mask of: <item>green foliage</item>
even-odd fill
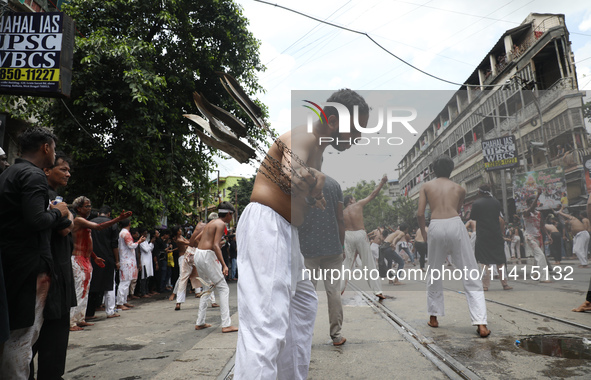
[[[395,213],[398,217],[398,224],[405,222],[409,225],[411,229],[418,228],[417,214],[418,204],[418,200],[412,200],[410,197],[400,196],[394,201],[394,205]]]
[[[368,203],[364,208],[364,224],[367,231],[371,231],[377,227],[386,225],[395,227],[404,222],[408,223],[411,228],[418,228],[418,223],[416,217],[418,202],[407,197],[401,196],[395,200],[391,206],[388,202],[389,198],[386,194],[385,186],[375,199]],[[377,185],[374,181],[368,182],[362,181],[354,187],[347,189],[343,192],[344,196],[349,195],[353,195],[358,201],[370,195]]]
[[[393,224],[393,222],[395,211],[388,203],[389,198],[388,197],[385,190],[386,186],[385,185],[375,199],[374,199],[365,206],[363,211],[364,219],[364,224],[366,231],[371,231],[380,226]],[[343,195],[353,195],[357,201],[365,198],[370,195],[377,186],[376,182],[372,180],[371,182],[362,181],[357,183],[355,187],[349,188],[343,191]]]
[[[237,197],[237,206],[236,204],[233,206],[237,207],[238,214],[241,215],[245,207],[250,203],[250,199],[254,185],[256,175],[251,178],[241,178],[236,185],[231,187],[228,189],[231,195],[230,198],[234,201]]]
[[[587,102],[583,105],[583,110],[584,118],[586,118],[590,123],[591,121],[591,101]]]
[[[184,221],[184,213],[191,211],[191,193],[208,194],[207,175],[214,165],[213,156],[216,152],[203,145],[194,134],[194,127],[181,116],[185,113],[198,113],[191,98],[194,91],[202,92],[209,101],[226,109],[248,123],[243,112],[224,90],[215,71],[230,72],[251,95],[262,90],[256,80],[257,72],[263,70],[259,57],[259,43],[247,29],[248,23],[239,7],[231,0],[205,1],[201,0],[139,1],[113,0],[72,0],[63,10],[75,20],[80,36],[76,37],[71,100],[55,101],[42,112],[42,122],[53,127],[60,140],[60,148],[74,158],[74,172],[66,191],[67,201],[82,193],[92,199],[94,205],[109,204],[116,210],[131,209],[145,225],[153,225],[166,213],[170,224]],[[251,134],[262,140],[262,133],[253,130]],[[80,125],[70,116],[70,109]]]

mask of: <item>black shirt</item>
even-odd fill
[[[304,257],[315,257],[342,254],[342,247],[339,235],[339,230],[336,215],[336,211],[339,203],[343,203],[343,196],[341,188],[337,181],[327,175],[323,191],[326,202],[325,209],[311,208],[306,216],[303,224],[298,229],[301,251]]]
[[[6,169],[0,176],[0,244],[7,295],[11,330],[32,326],[34,321],[34,313],[36,293],[36,280],[39,273],[51,271],[53,260],[51,255],[50,240],[51,230],[61,218],[61,212],[56,209],[49,210],[49,190],[45,173],[32,163],[17,157],[15,164]]]

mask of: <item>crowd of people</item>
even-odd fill
[[[348,283],[314,273],[336,270],[350,271],[356,263],[372,271],[400,273],[406,265],[418,265],[427,272],[427,295],[428,325],[436,329],[444,312],[443,284],[432,273],[446,265],[480,273],[479,263],[487,268],[486,273],[499,272],[503,289],[512,290],[502,273],[513,257],[533,256],[540,267],[549,267],[544,250],[547,245],[557,264],[571,249],[586,269],[589,238],[589,220],[560,208],[547,217],[537,210],[540,192],[527,199],[528,210],[506,228],[499,203],[492,195],[488,184],[481,185],[468,222],[458,216],[467,192],[449,178],[454,166],[452,158],[442,155],[432,163],[436,178],[421,186],[417,214],[418,229],[411,231],[410,223],[401,223],[397,228],[383,227],[366,233],[363,208],[377,196],[388,179],[385,175],[371,194],[360,200],[344,195],[338,182],[321,171],[323,151],[330,145],[340,151],[348,150],[360,131],[341,132],[338,109],[330,106],[324,108],[326,123],[314,121],[312,134],[303,126],[288,131],[273,143],[255,180],[250,202],[243,212],[235,231],[226,228],[236,210],[229,202],[220,203],[217,214],[193,226],[179,226],[161,230],[146,227],[132,228],[131,212],[125,211],[111,219],[111,208],[103,205],[93,216],[91,200],[81,195],[68,207],[57,191],[67,185],[70,174],[70,159],[55,151],[57,138],[45,128],[29,128],[19,136],[21,156],[11,167],[3,159],[0,190],[0,289],[0,374],[8,378],[29,379],[34,354],[38,357],[37,379],[60,378],[64,372],[69,333],[90,327],[97,311],[104,310],[108,318],[115,318],[134,306],[130,299],[170,292],[169,300],[177,299],[173,310],[180,310],[189,290],[201,297],[195,329],[200,330],[213,326],[205,322],[208,305],[220,307],[221,333],[238,332],[234,379],[307,379],[318,300],[315,289],[318,277],[323,279],[327,295],[332,345],[341,346],[348,340],[342,335],[343,313],[341,297]],[[490,277],[481,280],[464,275],[462,279],[473,325],[481,338],[490,336],[484,293],[490,287]],[[366,126],[370,108],[360,95],[346,88],[336,92],[326,101],[341,104],[358,113],[362,129]],[[228,281],[237,281],[239,328],[231,325]],[[385,299],[381,281],[369,276],[367,280],[376,298]],[[574,311],[591,311],[590,290],[586,302]],[[290,189],[278,185],[278,179],[290,175]],[[425,210],[431,208],[428,227]],[[331,140],[318,145],[317,138]],[[401,283],[395,274],[392,284]]]
[[[69,183],[71,160],[56,149],[57,139],[48,129],[34,127],[26,130],[19,136],[21,157],[9,166],[4,150],[0,150],[0,213],[3,219],[0,228],[0,378],[15,379],[33,378],[34,371],[33,358],[37,357],[37,379],[59,379],[64,375],[69,334],[91,326],[97,311],[105,311],[107,318],[119,317],[121,312],[134,307],[130,299],[149,298],[159,293],[172,292],[170,300],[177,296],[176,310],[180,310],[188,290],[201,298],[196,329],[210,327],[203,322],[209,301],[212,297],[211,307],[220,307],[222,316],[222,332],[238,331],[230,323],[227,281],[236,281],[238,276],[235,231],[226,228],[234,212],[233,206],[225,201],[217,212],[209,215],[210,223],[201,222],[196,225],[175,226],[170,229],[132,228],[131,211],[124,211],[111,219],[111,207],[104,205],[95,211],[89,198],[79,195],[69,206],[59,194]],[[219,293],[219,306],[213,298],[212,289]],[[191,288],[186,286],[190,278]]]

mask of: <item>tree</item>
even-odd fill
[[[66,191],[67,200],[81,194],[89,196],[97,207],[106,202],[115,209],[132,209],[144,224],[155,224],[161,215],[167,214],[170,223],[183,221],[185,212],[190,211],[191,191],[206,195],[208,191],[207,175],[214,165],[212,158],[217,152],[202,144],[192,131],[195,127],[182,118],[183,113],[197,113],[191,97],[194,91],[200,92],[211,102],[229,111],[251,126],[245,114],[224,90],[215,71],[222,70],[232,74],[250,95],[262,90],[256,80],[256,73],[263,69],[259,57],[259,43],[247,29],[248,22],[242,15],[241,8],[230,0],[206,1],[202,0],[136,1],[114,0],[72,0],[63,10],[73,18],[80,36],[76,40],[72,78],[72,94],[69,100],[53,102],[46,110],[42,122],[53,127],[60,140],[60,147],[73,157],[75,170]],[[262,132],[252,130],[251,134],[260,141],[264,137]]]
[[[251,178],[241,178],[236,185],[229,188],[230,198],[236,203],[235,205],[237,209],[239,215],[241,215],[245,207],[250,203],[250,199],[254,185],[256,175]]]
[[[417,213],[418,205],[418,200],[412,200],[411,198],[403,196],[399,196],[394,202],[394,207],[395,213],[398,218],[398,224],[405,222],[409,225],[411,229],[418,228],[418,222],[416,217]]]
[[[587,101],[583,106],[583,110],[584,118],[586,118],[590,123],[591,121],[591,101]]]
[[[393,207],[388,204],[388,197],[383,188],[375,199],[374,199],[365,206],[363,211],[364,219],[364,225],[367,231],[371,231],[380,226],[393,224],[395,219],[395,211]],[[372,180],[371,182],[362,181],[357,183],[355,187],[349,188],[343,192],[344,196],[349,195],[353,195],[358,200],[365,198],[371,194],[371,193],[377,186],[376,182]]]

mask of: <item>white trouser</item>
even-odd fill
[[[129,292],[129,288],[131,283],[131,279],[127,280],[120,280],[119,286],[117,292],[117,299],[116,301],[117,305],[123,305],[127,303],[127,299]]]
[[[105,309],[107,316],[111,316],[111,315],[115,314],[116,297],[115,293],[116,285],[115,279],[113,276],[113,289],[108,291],[105,291],[104,295],[104,299]]]
[[[197,289],[199,282],[196,278],[197,274],[196,269],[194,265],[194,256],[195,249],[189,246],[184,255],[178,257],[178,261],[180,272],[179,278],[178,279],[173,290],[173,293],[176,294],[177,303],[184,303],[186,299],[186,292],[187,282],[190,278],[193,288]]]
[[[580,261],[580,265],[588,265],[588,261],[587,257],[588,253],[588,248],[590,236],[588,231],[580,231],[573,239],[573,251],[576,255]]]
[[[521,254],[520,243],[521,243],[520,236],[513,236],[511,243],[511,249],[512,257],[513,257],[520,259],[521,258]]]
[[[432,219],[429,226],[428,236],[428,243],[429,271],[427,277],[427,304],[429,316],[444,316],[444,306],[443,283],[441,278],[444,274],[445,257],[451,255],[456,268],[462,271],[462,279],[471,318],[472,325],[487,325],[487,313],[482,283],[479,278],[480,271],[471,247],[470,238],[463,223],[459,217],[445,219]],[[434,270],[439,271],[436,279],[432,277]],[[471,277],[470,273],[479,273]]]
[[[375,261],[371,252],[369,243],[366,232],[363,230],[356,231],[345,231],[345,243],[344,245],[346,258],[343,263],[344,270],[351,270],[354,258],[355,258],[355,253],[358,252],[363,266],[367,267],[368,273],[375,273],[376,270]],[[382,294],[382,290],[381,285],[378,279],[372,279],[373,275],[368,275],[367,280],[375,295]],[[341,286],[341,292],[346,288],[346,281],[342,281]],[[345,278],[344,273],[342,278]]]
[[[526,242],[525,246],[526,250],[526,256],[534,256],[535,261],[536,261],[538,266],[542,269],[548,267],[547,261],[544,253],[540,247],[540,243],[538,237],[525,233],[524,236]]]
[[[28,379],[30,372],[30,364],[33,357],[32,347],[37,340],[44,320],[43,316],[43,312],[51,280],[49,276],[45,273],[40,273],[37,278],[36,288],[35,315],[33,325],[25,328],[11,330],[10,335],[7,341],[0,345],[0,379]]]
[[[204,250],[196,249],[194,257],[196,267],[199,274],[202,279],[208,282],[215,284],[214,291],[218,293],[220,307],[221,325],[222,328],[230,326],[231,322],[229,311],[229,288],[226,282],[221,269],[221,264],[212,250]],[[200,300],[198,317],[196,323],[199,326],[205,324],[206,312],[210,295],[210,293],[201,296]]]
[[[310,280],[303,276],[303,258],[300,251],[297,229],[269,207],[256,203],[250,203],[244,210],[237,227],[238,265],[240,269],[240,279],[238,283],[238,305],[239,327],[234,376],[234,380],[279,379],[299,380],[307,378],[311,354],[312,337],[318,302],[315,290]]]
[[[72,267],[75,286],[75,290],[77,302],[77,306],[70,307],[70,326],[73,327],[79,323],[84,322],[88,299],[88,292],[92,275],[92,266],[89,258],[78,256],[71,256]]]

